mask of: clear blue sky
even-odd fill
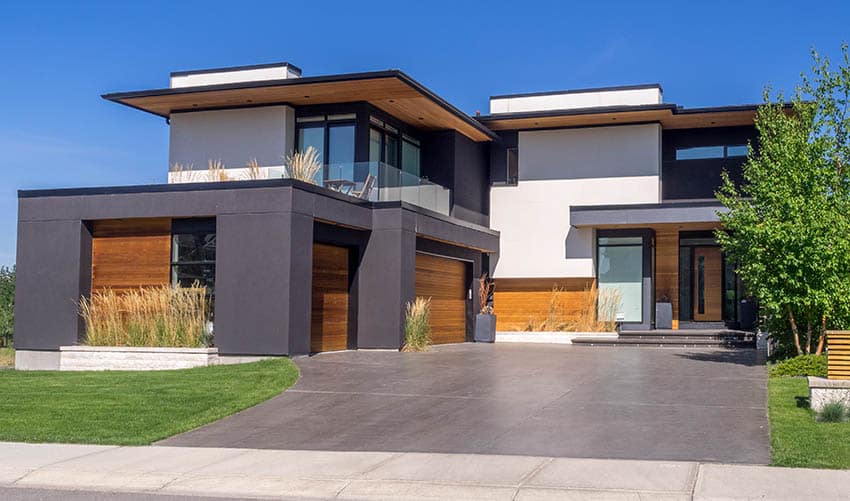
[[[164,182],[167,174],[168,129],[164,119],[102,100],[101,93],[167,87],[169,71],[286,61],[301,67],[305,76],[348,72],[400,68],[465,112],[488,111],[488,96],[496,94],[656,82],[663,84],[665,101],[692,107],[759,102],[764,84],[790,90],[810,63],[809,48],[814,45],[823,53],[836,55],[840,42],[850,40],[850,3],[837,1],[593,2],[466,2],[357,2],[337,2],[152,2],[23,2],[3,6],[0,20],[0,264],[14,263],[17,203],[16,189],[110,185]]]

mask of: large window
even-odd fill
[[[643,322],[643,292],[642,288],[643,266],[643,236],[605,237],[599,236],[598,241],[598,250],[597,271],[599,299],[599,316],[609,319],[613,315],[613,320],[625,322]]]
[[[347,179],[351,177],[355,156],[355,114],[331,114],[300,117],[296,118],[297,128],[297,150],[303,152],[312,146],[318,153],[318,160],[325,166],[316,176],[316,182],[322,185],[326,179]]]
[[[186,287],[190,287],[196,282],[205,287],[210,297],[214,297],[216,244],[215,219],[208,219],[177,219],[172,222],[172,241],[171,280],[172,284]]]
[[[421,176],[421,156],[419,140],[408,135],[401,133],[394,127],[375,117],[370,117],[370,135],[369,158],[370,162],[382,162],[390,166],[395,167],[417,178]]]

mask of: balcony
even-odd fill
[[[325,164],[309,170],[316,172],[311,176],[302,174],[291,176],[292,170],[283,165],[273,166],[259,166],[255,165],[239,168],[225,168],[212,162],[207,170],[175,169],[169,172],[169,183],[216,182],[286,178],[295,178],[350,197],[375,202],[404,202],[449,216],[451,190],[428,180],[381,162],[362,162]]]

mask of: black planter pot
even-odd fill
[[[474,334],[474,342],[485,342],[492,343],[495,341],[496,325],[496,316],[492,314],[477,314],[476,318]]]
[[[655,325],[656,329],[672,329],[672,304],[668,302],[660,302],[655,304]]]

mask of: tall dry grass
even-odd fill
[[[299,152],[289,155],[285,158],[285,169],[287,177],[313,184],[317,184],[315,177],[322,168],[322,164],[319,160],[319,154],[315,147],[310,146],[304,152]]]
[[[616,329],[616,312],[620,303],[620,296],[618,291],[608,289],[600,292],[594,282],[590,287],[585,289],[573,308],[568,308],[565,289],[557,286],[552,288],[546,312],[541,316],[529,318],[524,329],[526,331],[532,331],[555,332],[559,331],[580,332],[610,332]]]
[[[256,158],[251,158],[246,165],[245,179],[250,180],[256,180],[264,178],[261,166],[260,167]]]
[[[409,352],[416,352],[427,351],[431,343],[430,334],[430,325],[429,320],[430,314],[431,298],[417,297],[415,300],[406,304],[405,317],[405,341],[402,351]]]
[[[479,279],[478,295],[479,301],[479,314],[493,314],[494,310],[490,300],[492,296],[494,288],[494,284],[492,280],[489,279],[486,272],[481,275]]]
[[[86,331],[85,344],[92,346],[171,347],[201,347],[211,344],[206,329],[208,306],[205,287],[174,287],[164,285],[159,287],[143,288],[119,292],[109,289],[92,293],[91,298],[81,298],[79,305],[80,314],[85,323]]]
[[[210,159],[208,162],[208,171],[209,181],[231,181],[232,179],[226,170],[225,166],[221,160],[214,160]]]

